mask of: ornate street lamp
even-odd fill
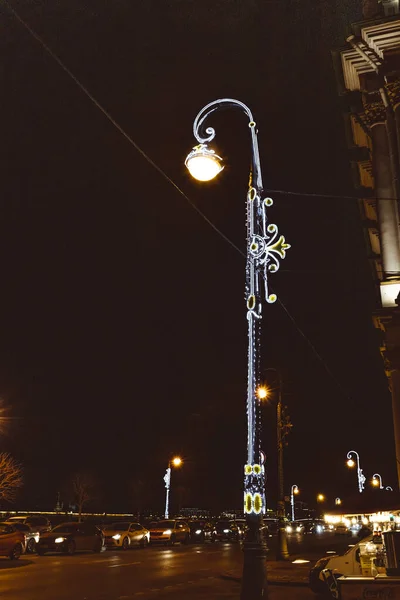
[[[174,458],[169,460],[167,469],[163,479],[164,479],[166,491],[165,512],[165,519],[169,519],[169,498],[171,478],[171,466],[177,467],[181,466],[183,460],[179,457]]]
[[[335,505],[341,505],[341,501],[342,502],[340,497],[336,497],[335,500]]]
[[[380,474],[377,473],[373,475],[372,480],[372,485],[377,486],[379,486],[380,489],[383,489],[382,480],[382,478]]]
[[[267,222],[267,210],[273,203],[272,198],[263,198],[263,186],[258,145],[256,124],[249,108],[238,100],[224,98],[207,104],[198,114],[194,120],[193,129],[194,136],[198,142],[186,159],[185,164],[193,177],[201,181],[208,181],[217,175],[222,169],[222,159],[207,145],[215,136],[215,130],[211,127],[205,128],[205,121],[211,114],[220,109],[231,108],[240,109],[248,117],[251,140],[251,166],[246,205],[247,211],[246,303],[246,314],[248,326],[247,414],[247,458],[244,470],[244,511],[246,516],[247,530],[244,546],[244,561],[241,596],[241,600],[258,600],[267,597],[266,566],[266,545],[261,532],[262,516],[265,512],[265,472],[260,450],[260,400],[257,394],[257,389],[260,383],[258,359],[262,310],[262,281],[264,282],[265,300],[269,303],[275,302],[277,297],[268,290],[268,272],[276,272],[279,267],[279,260],[285,258],[286,250],[290,247],[283,236],[279,236],[277,226]]]
[[[291,486],[291,511],[292,521],[296,520],[295,519],[295,504],[294,495],[297,494],[295,495],[299,494],[300,491],[297,485],[296,486],[295,484]]]
[[[372,485],[376,487],[379,486],[379,489],[384,489],[388,491],[393,491],[393,488],[390,486],[383,487],[382,478],[380,474],[376,473],[377,474],[374,474],[371,481]]]
[[[351,468],[355,466],[357,464],[358,487],[360,493],[364,490],[364,486],[366,479],[361,468],[360,467],[360,459],[359,454],[355,451],[352,450],[347,453],[347,466]],[[356,463],[355,462],[352,457],[352,455],[356,455]]]

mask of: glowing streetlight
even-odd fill
[[[199,181],[209,181],[215,178],[223,169],[222,158],[217,155],[214,150],[208,148],[206,144],[199,144],[198,146],[194,147],[185,160],[185,164],[192,176]]]
[[[259,386],[257,390],[257,397],[261,400],[268,398],[269,394],[269,389],[265,386]]]
[[[165,519],[169,519],[169,496],[170,492],[171,474],[171,467],[173,466],[177,468],[182,465],[182,459],[179,457],[175,457],[169,460],[167,469],[163,479],[164,479],[166,491],[165,514]]]
[[[373,475],[372,480],[372,485],[376,487],[379,486],[380,489],[383,489],[382,480],[382,479],[381,475],[376,473],[376,474]]]
[[[325,495],[321,494],[318,494],[317,496],[317,500],[318,502],[322,502],[325,501]]]
[[[337,497],[335,499],[335,505],[341,505],[342,501],[341,502],[341,498]]]
[[[347,453],[347,466],[351,468],[355,466],[355,462],[352,457],[353,454],[356,457],[357,465],[358,488],[360,493],[364,490],[364,486],[366,479],[360,466],[360,459],[359,455],[356,451],[352,450]]]
[[[283,236],[279,236],[277,226],[267,221],[267,210],[273,203],[272,199],[264,197],[256,124],[249,108],[243,102],[225,97],[209,103],[199,112],[194,121],[193,132],[198,143],[186,158],[185,164],[192,175],[200,181],[209,181],[222,171],[222,160],[207,144],[215,138],[215,130],[211,127],[205,127],[205,122],[210,115],[220,109],[231,108],[240,109],[247,116],[251,140],[251,166],[246,205],[247,224],[246,291],[246,315],[248,331],[247,398],[247,457],[244,469],[244,510],[246,517],[247,530],[244,545],[244,560],[241,595],[242,600],[255,600],[267,598],[266,563],[266,546],[261,534],[262,516],[265,512],[265,471],[260,450],[260,399],[257,393],[257,389],[260,379],[258,354],[261,329],[262,305],[262,282],[264,282],[265,300],[269,303],[276,302],[277,296],[268,290],[268,274],[278,270],[280,259],[285,258],[286,250],[290,247]]]
[[[378,487],[379,485],[379,489],[384,489],[388,491],[393,491],[393,487],[389,486],[384,487],[383,484],[381,475],[377,473],[375,473],[372,478],[371,482],[373,486]]]
[[[297,485],[296,486],[295,484],[291,486],[291,505],[292,521],[296,520],[295,519],[295,510],[294,495],[297,494],[295,495],[299,494],[300,491]]]

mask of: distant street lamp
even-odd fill
[[[376,486],[380,486],[378,487],[383,490],[382,479],[381,475],[376,473],[376,474],[373,475],[372,480],[372,485]]]
[[[325,501],[325,496],[322,494],[318,494],[317,496],[317,500],[318,502],[322,502]]]
[[[165,519],[169,519],[169,498],[171,478],[171,467],[173,466],[177,468],[182,465],[182,459],[179,457],[175,457],[169,460],[165,475],[164,474],[164,479],[166,491],[165,514]]]
[[[284,418],[282,403],[282,378],[280,370],[273,367],[268,367],[264,371],[274,371],[278,379],[278,397],[276,413],[277,421],[277,437],[278,459],[278,500],[277,504],[278,528],[278,542],[276,560],[288,560],[289,556],[287,540],[287,533],[285,521],[285,506],[284,483],[284,474],[283,449],[285,438],[290,429],[291,425],[289,417]]]
[[[277,226],[267,222],[267,210],[273,203],[272,198],[264,198],[256,125],[250,110],[243,102],[225,97],[208,104],[196,115],[193,126],[193,133],[198,143],[187,156],[185,164],[192,176],[201,181],[209,181],[223,169],[222,160],[207,144],[215,138],[215,130],[211,127],[205,127],[205,122],[210,115],[218,110],[228,108],[240,109],[247,116],[251,139],[251,165],[246,207],[247,229],[246,284],[246,314],[248,326],[247,412],[247,458],[244,470],[244,510],[246,517],[247,530],[244,546],[244,559],[241,596],[242,600],[252,600],[265,599],[268,595],[266,575],[266,545],[261,532],[262,516],[265,512],[265,471],[260,452],[260,400],[257,394],[257,388],[260,382],[258,356],[261,328],[262,306],[262,281],[264,282],[265,300],[269,303],[276,302],[277,296],[268,290],[268,274],[277,271],[279,267],[279,260],[285,258],[286,250],[290,247],[283,236],[279,236]]]
[[[341,498],[337,497],[335,499],[335,505],[341,505]]]
[[[295,495],[299,494],[300,491],[297,485],[292,485],[291,488],[291,513],[292,521],[296,520],[295,519],[295,506],[294,495],[297,494]]]
[[[355,464],[357,464],[358,487],[360,493],[364,490],[364,486],[366,479],[361,468],[360,467],[360,459],[359,455],[356,451],[352,450],[347,453],[347,466],[351,468],[355,466]],[[355,455],[357,463],[353,460],[352,455]]]
[[[379,486],[380,489],[384,489],[389,491],[393,491],[393,487],[389,486],[384,487],[382,482],[382,478],[380,474],[377,473],[373,475],[371,483],[372,483],[372,485],[376,487]]]

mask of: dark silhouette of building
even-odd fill
[[[363,20],[351,25],[351,33],[346,40],[346,46],[333,52],[333,56],[338,88],[342,102],[346,135],[354,185],[360,198],[359,203],[369,259],[376,288],[376,310],[373,315],[374,324],[380,334],[380,348],[391,393],[398,479],[400,484],[400,251],[399,209],[400,187],[400,168],[399,159],[400,137],[400,25],[399,0],[362,0]]]

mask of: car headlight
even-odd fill
[[[163,534],[164,535],[170,535],[172,534],[172,530],[168,529],[164,531]]]
[[[203,532],[199,529],[195,531],[196,536],[197,535],[199,535]]]
[[[61,543],[65,541],[67,539],[64,537],[58,537],[55,539],[55,543]]]
[[[299,525],[296,529],[297,532],[300,532],[301,531],[301,527]]]
[[[112,539],[119,540],[121,538],[121,534],[116,534],[112,536]]]
[[[287,526],[286,529],[287,532],[290,533],[292,532],[292,528],[291,526]]]

